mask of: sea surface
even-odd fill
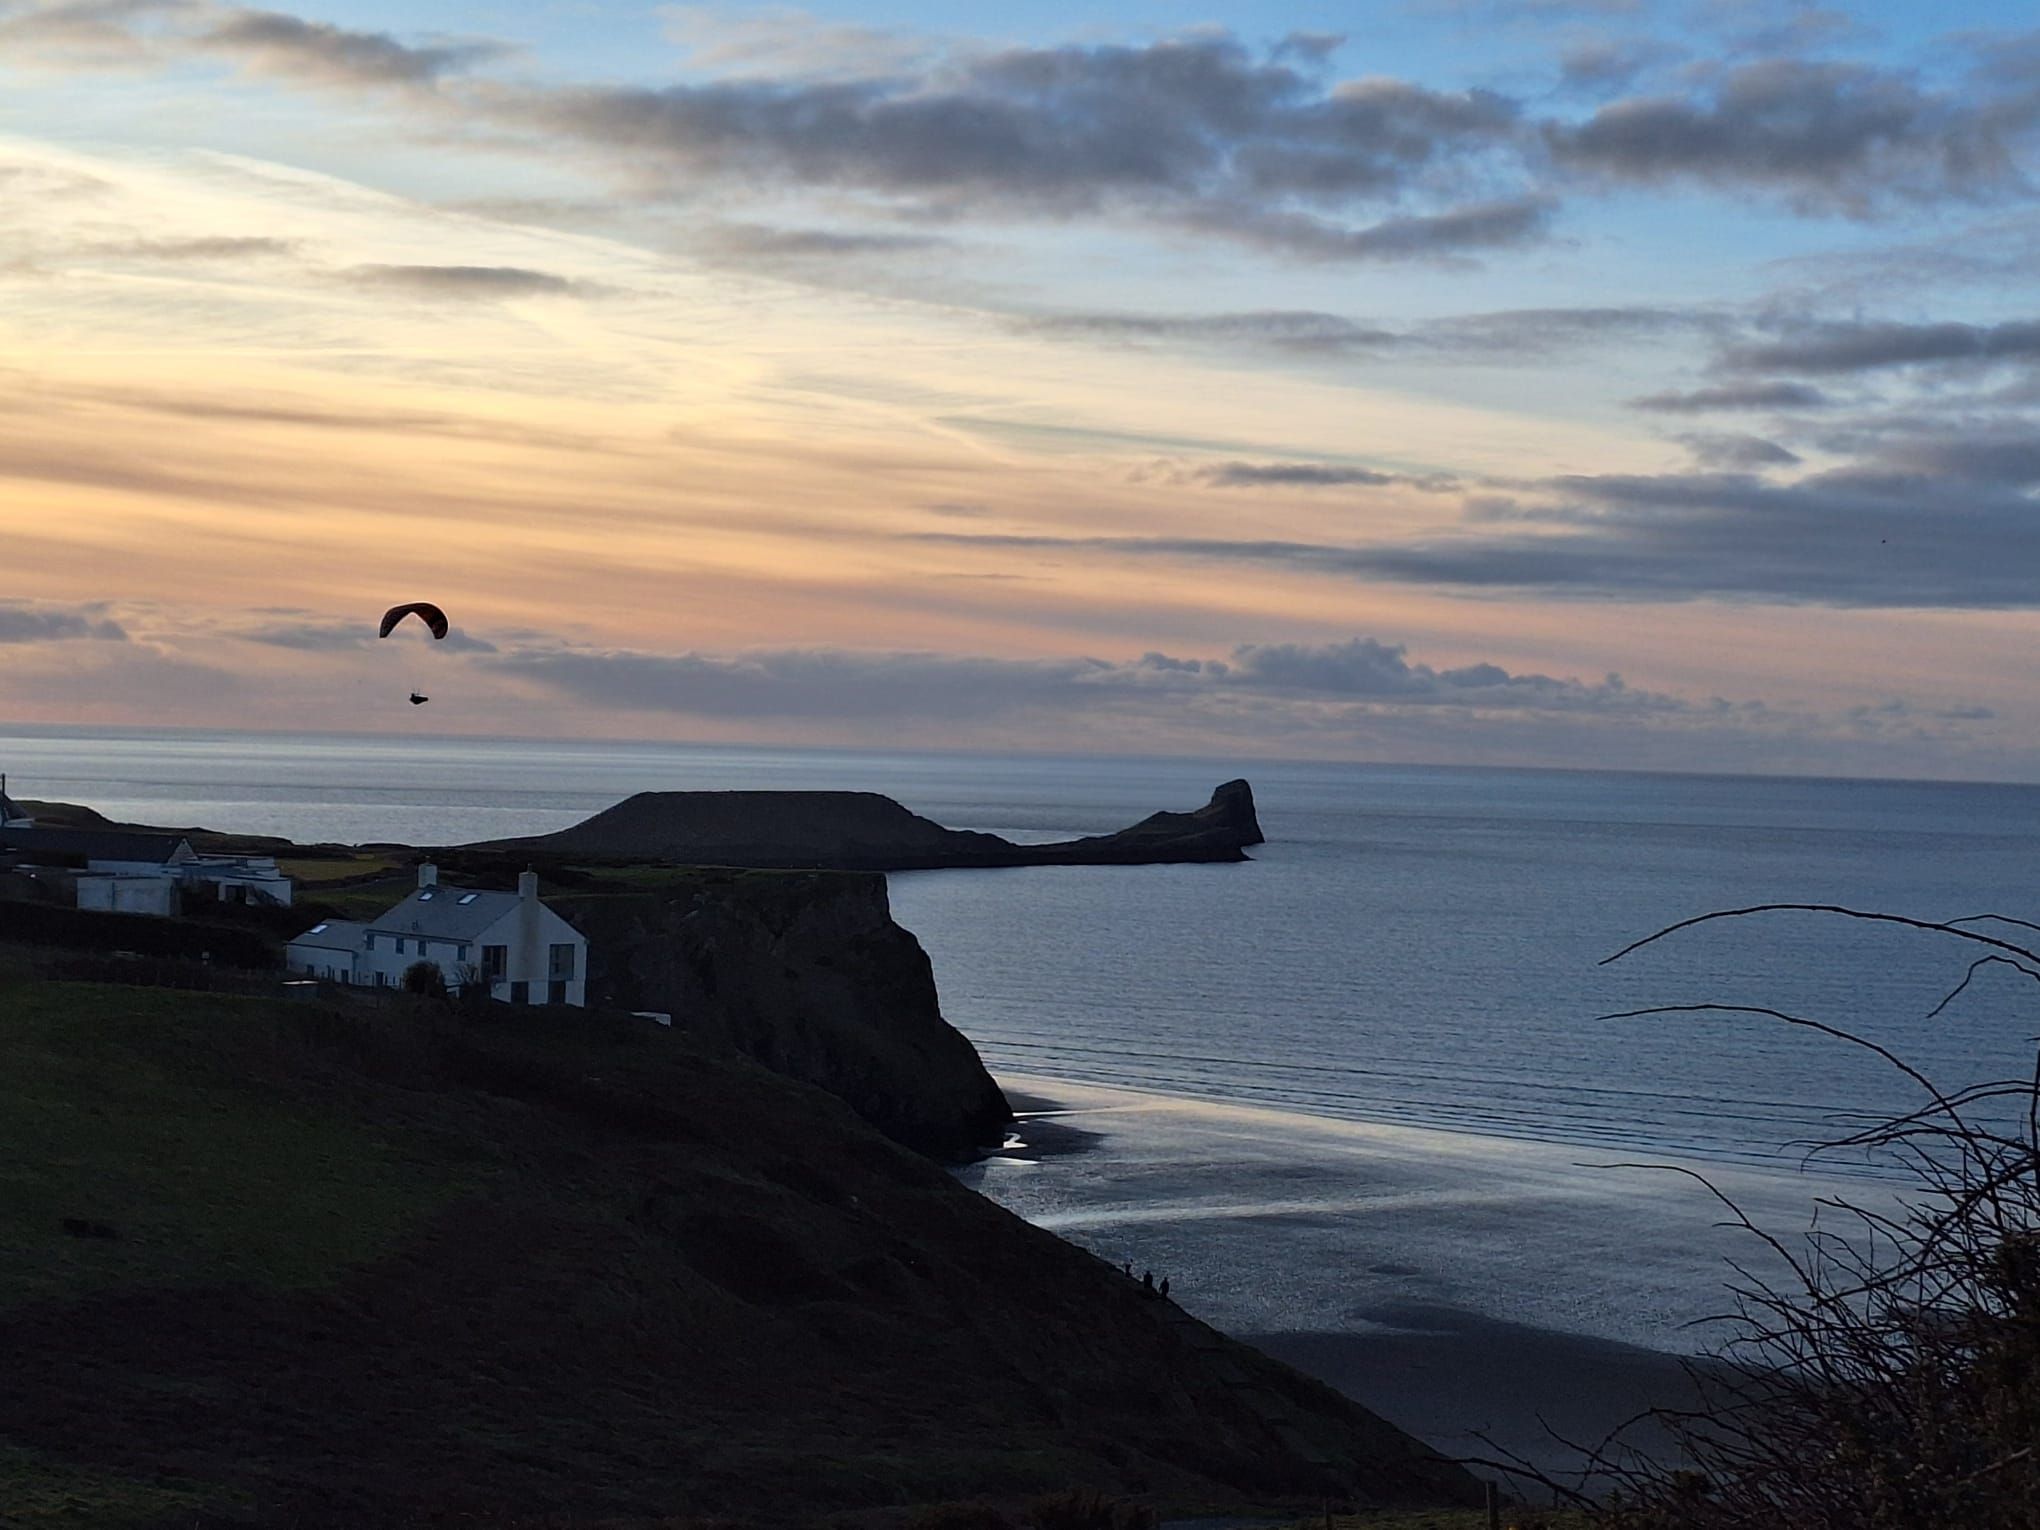
[[[1903,1184],[1888,1165],[1844,1154],[1806,1165],[1807,1145],[1920,1103],[1919,1089],[1869,1050],[1762,1013],[1604,1018],[1644,1006],[1714,1003],[1762,1007],[1855,1031],[1952,1087],[2031,1072],[2037,1020],[2031,981],[1992,964],[1939,1016],[1928,1015],[1989,949],[1908,928],[1815,914],[1756,915],[1704,924],[1601,966],[1628,943],[1706,911],[1777,902],[1828,903],[1937,921],[1989,912],[2040,923],[2040,789],[2016,786],[1127,759],[1006,758],[588,743],[44,732],[0,735],[0,766],[16,796],[85,802],[116,818],[348,842],[452,843],[559,829],[639,789],[835,788],[879,790],[944,823],[1033,841],[1115,830],[1159,808],[1193,808],[1234,774],[1252,780],[1268,842],[1244,865],[927,872],[891,877],[893,912],[929,949],[945,1010],[1027,1108],[1013,1149],[963,1172],[992,1198],[1110,1260],[1172,1276],[1176,1301],[1221,1328],[1260,1339],[1450,1452],[1475,1450],[1477,1428],[1534,1455],[1552,1448],[1540,1420],[1666,1401],[1673,1373],[1646,1352],[1706,1349],[1718,1337],[1727,1259],[1762,1256],[1685,1169],[1703,1174],[1767,1228],[1791,1238],[1825,1197],[1885,1209]]]
[[[1867,1116],[1916,1105],[1918,1089],[1869,1051],[1765,1015],[1718,1012],[1611,1021],[1612,1011],[1700,1003],[1762,1006],[1845,1028],[1895,1050],[1947,1087],[2030,1072],[2037,1021],[2031,982],[1992,965],[1940,1016],[1926,1017],[1987,948],[1893,926],[1806,913],[1751,916],[1703,925],[1601,966],[1626,944],[1691,915],[1764,903],[1815,902],[1936,920],[1991,913],[2040,922],[2040,787],[1178,760],[993,757],[591,743],[45,732],[0,734],[0,763],[16,796],[81,801],[117,818],[350,842],[450,843],[559,829],[639,789],[832,788],[879,790],[946,824],[1034,841],[1110,831],[1159,808],[1193,808],[1229,775],[1250,777],[1268,841],[1245,865],[920,872],[891,878],[894,913],[929,949],[946,1012],[1000,1073],[1037,1075],[1315,1116],[1710,1162],[1785,1166]],[[1845,1156],[1830,1171],[1877,1172]]]

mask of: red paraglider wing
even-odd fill
[[[445,639],[449,631],[449,622],[444,612],[436,605],[424,602],[413,602],[392,607],[382,616],[378,636],[386,639],[399,623],[408,616],[416,615],[429,629],[435,639]]]

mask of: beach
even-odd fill
[[[1755,1259],[1755,1240],[1722,1225],[1724,1209],[1699,1183],[1670,1169],[1615,1168],[1616,1155],[1420,1128],[1367,1124],[1028,1076],[1002,1076],[1020,1118],[1008,1149],[960,1172],[965,1181],[1024,1217],[1134,1271],[1169,1277],[1171,1298],[1195,1315],[1316,1376],[1453,1457],[1492,1455],[1495,1445],[1560,1472],[1576,1458],[1556,1437],[1590,1441],[1651,1406],[1677,1406],[1692,1395],[1681,1361],[1720,1340],[1727,1258]],[[1763,1227],[1790,1232],[1807,1227],[1816,1196],[1839,1195],[1888,1206],[1888,1186],[1711,1165],[1706,1176]]]

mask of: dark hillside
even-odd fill
[[[0,974],[0,1503],[27,1520],[86,1504],[91,1524],[348,1526],[649,1524],[658,1516],[716,1514],[793,1525],[843,1511],[967,1496],[1019,1497],[1080,1484],[1187,1505],[1227,1505],[1355,1490],[1382,1501],[1462,1498],[1468,1479],[1336,1394],[1194,1323],[1079,1250],[1020,1222],[872,1130],[835,1098],[640,1021],[508,1011],[466,1021],[443,1009],[358,1010],[11,979]]]
[[[590,938],[590,1000],[613,1009],[668,1011],[697,1038],[718,1040],[771,1069],[831,1091],[892,1139],[941,1159],[962,1160],[1000,1142],[1012,1116],[1007,1103],[970,1041],[943,1018],[930,961],[916,938],[891,919],[885,877],[869,873],[768,873],[698,869],[625,893],[583,890],[555,895],[553,905]]]

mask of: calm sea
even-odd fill
[[[1707,925],[1606,968],[1598,960],[1664,924],[1710,910],[1768,902],[1834,903],[1937,920],[1991,912],[2040,922],[2040,787],[1294,764],[983,757],[606,744],[269,736],[0,733],[0,762],[15,795],[81,801],[119,818],[345,841],[453,842],[558,829],[638,789],[851,788],[881,791],[946,824],[1034,840],[1110,831],[1157,809],[1194,807],[1228,774],[1252,779],[1269,842],[1248,865],[909,873],[891,878],[894,910],[930,950],[946,1011],[999,1072],[1065,1078],[1337,1118],[1752,1164],[1796,1162],[1796,1143],[1914,1099],[1885,1063],[1846,1045],[1754,1015],[1615,1021],[1595,1017],[1641,1005],[1710,1002],[1770,1006],[1853,1029],[1894,1048],[1950,1086],[2030,1069],[2036,1020],[2028,988],[1995,967],[1940,1018],[1924,1018],[1979,952],[1942,938],[1806,914]]]

